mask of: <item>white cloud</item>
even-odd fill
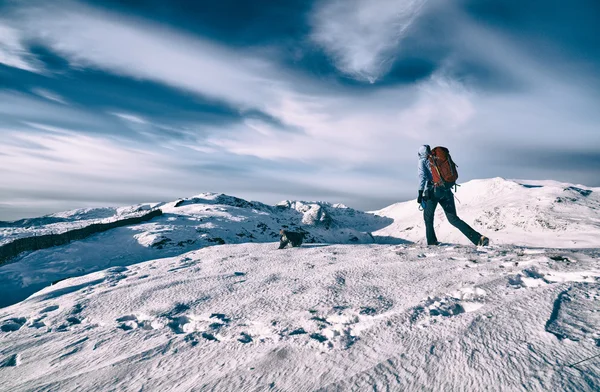
[[[79,67],[91,67],[139,79],[151,80],[232,103],[245,109],[262,107],[264,102],[273,101],[272,91],[280,82],[277,69],[268,62],[243,51],[224,48],[209,41],[175,32],[160,25],[118,15],[78,4],[64,3],[64,7],[50,9],[35,7],[24,10],[19,14],[24,16],[18,22],[22,34],[43,43]]]
[[[396,165],[405,157],[412,159],[417,146],[425,139],[435,139],[442,135],[451,135],[458,140],[470,137],[468,124],[476,117],[476,106],[473,95],[458,84],[437,76],[410,88],[383,89],[369,95],[367,100],[364,96],[348,95],[311,97],[294,95],[282,100],[277,108],[272,108],[271,113],[288,124],[293,124],[304,131],[283,133],[275,125],[257,120],[248,121],[232,129],[212,132],[208,142],[237,154],[253,155],[264,159],[277,160],[292,159],[347,169],[358,166],[372,164],[385,166]]]
[[[49,13],[39,9],[31,9],[21,14],[28,17],[21,22],[26,31],[74,63],[132,77],[151,80],[224,101],[243,110],[259,109],[299,132],[283,130],[276,124],[252,120],[238,125],[215,128],[203,125],[202,138],[191,135],[193,148],[199,151],[220,151],[272,160],[287,160],[312,161],[335,167],[347,168],[371,162],[375,156],[379,161],[392,162],[397,158],[398,144],[406,146],[405,138],[424,133],[424,126],[429,134],[435,134],[435,123],[453,123],[458,115],[470,116],[461,111],[471,110],[465,100],[452,101],[451,88],[441,86],[438,82],[425,82],[430,93],[424,94],[419,86],[397,87],[370,93],[367,100],[363,93],[338,87],[326,90],[315,81],[282,70],[272,63],[254,54],[217,45],[211,42],[176,32],[157,25],[104,12],[85,6],[72,4],[62,10]],[[149,122],[140,116],[114,110],[111,114],[135,125],[144,125]],[[374,17],[367,3],[361,3],[367,19]],[[390,33],[378,30],[373,33],[386,39]],[[436,104],[448,105],[442,112],[435,109]],[[387,8],[386,16],[390,14],[391,3],[384,2]],[[418,107],[412,103],[419,99]]]
[[[269,159],[313,159],[335,165],[348,166],[362,163],[372,159],[373,153],[388,149],[386,132],[393,134],[394,141],[416,130],[404,131],[398,123],[398,117],[420,90],[412,86],[373,93],[366,102],[363,94],[338,87],[334,90],[326,90],[315,81],[282,70],[272,63],[254,54],[217,45],[209,41],[168,30],[161,26],[119,16],[80,5],[72,5],[51,13],[35,8],[21,14],[28,17],[20,23],[30,35],[34,36],[74,63],[132,77],[151,80],[224,101],[243,110],[258,109],[280,120],[287,126],[301,131],[296,133],[282,130],[276,125],[256,121],[228,128],[211,129],[212,136],[198,141],[196,148],[220,148],[233,153]],[[143,124],[146,119],[116,110],[113,114],[132,123]]]
[[[84,125],[90,128],[101,123],[102,119],[101,115],[95,113],[79,110],[71,106],[60,104],[55,100],[35,98],[33,96],[8,90],[4,91],[0,90],[0,124],[7,120],[22,122],[26,121],[37,122],[58,122],[62,123]]]
[[[389,68],[396,55],[400,42],[418,16],[427,0],[328,0],[322,2],[315,10],[312,16],[313,31],[312,39],[324,49],[329,56],[333,58],[338,68],[343,72],[358,79],[374,82],[384,74]]]
[[[32,92],[39,96],[40,96],[48,100],[60,103],[67,106],[67,102],[59,95],[45,89],[39,88],[35,88],[31,90],[33,91]]]
[[[551,72],[531,59],[530,54],[468,20],[457,20],[456,39],[473,59],[487,59],[493,68],[512,75],[527,88],[509,95],[474,92],[445,76],[443,67],[433,78],[414,84],[356,90],[300,76],[255,53],[226,47],[150,23],[66,2],[69,6],[49,13],[36,9],[21,12],[14,20],[24,38],[34,38],[73,63],[136,79],[149,80],[218,100],[241,110],[259,109],[278,121],[251,119],[238,124],[156,124],[141,115],[111,106],[109,114],[88,111],[76,105],[66,106],[42,92],[43,99],[10,92],[0,92],[0,124],[26,123],[27,129],[0,129],[3,138],[8,131],[17,145],[0,144],[0,167],[10,167],[12,175],[3,178],[4,187],[28,191],[43,188],[66,192],[84,191],[107,195],[128,191],[164,195],[167,189],[178,197],[205,190],[243,192],[277,188],[273,185],[288,177],[284,165],[310,168],[288,181],[300,184],[294,190],[318,188],[346,194],[362,194],[380,198],[399,197],[413,179],[417,147],[424,142],[450,146],[462,163],[469,156],[488,153],[486,149],[473,150],[476,143],[513,145],[526,142],[562,146],[592,145],[598,138],[596,117],[590,114],[597,100],[584,88]],[[345,73],[373,80],[386,72],[386,59],[392,59],[413,18],[418,16],[424,2],[348,0],[357,9],[346,9],[341,2],[325,2],[315,15],[315,34],[328,32],[340,42],[321,42]],[[206,172],[176,168],[182,161],[191,165],[216,162],[225,166],[232,161],[258,163],[247,156],[276,161],[269,167],[263,162],[248,169],[256,176],[232,179],[229,174],[210,177]],[[138,139],[140,147],[149,149],[148,154],[125,148],[122,142],[107,135],[85,136],[85,132],[120,133],[119,127],[145,137]],[[42,124],[58,124],[78,131],[63,131]],[[63,186],[70,178],[82,179],[80,185]],[[319,19],[323,10],[328,8],[331,19]],[[469,167],[461,166],[462,179],[468,178]],[[406,12],[394,14],[395,6]],[[360,35],[350,31],[355,24]],[[111,115],[127,122],[119,124]],[[161,186],[150,185],[158,178]],[[37,130],[29,139],[30,128]],[[540,143],[539,131],[545,131]],[[387,177],[377,174],[385,170]]]
[[[57,178],[73,178],[73,176],[87,176],[114,181],[125,181],[134,176],[148,175],[149,172],[160,171],[162,166],[160,163],[161,157],[157,154],[125,147],[123,141],[102,137],[87,135],[74,131],[44,124],[28,123],[30,127],[38,130],[25,132],[4,130],[5,138],[0,151],[4,154],[1,158],[3,174],[9,177],[13,175],[21,177],[14,179],[16,183],[30,183],[30,179],[35,179],[31,186],[40,186],[40,182],[47,182]]]
[[[140,116],[131,114],[115,112],[108,113],[119,118],[123,120],[137,124],[148,124],[148,121]]]
[[[31,54],[26,49],[22,44],[20,35],[18,30],[10,27],[0,18],[0,64],[33,72],[40,72],[39,64]]]

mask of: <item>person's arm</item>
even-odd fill
[[[419,185],[418,196],[417,200],[418,204],[423,205],[422,202],[427,200],[426,195],[424,198],[424,192],[430,185],[432,177],[428,160],[426,159],[419,159],[418,168],[418,173]]]
[[[427,183],[430,177],[430,174],[427,161],[423,159],[419,159],[418,166],[419,191],[420,189],[421,193],[427,187]]]

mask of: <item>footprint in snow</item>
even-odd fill
[[[243,332],[239,335],[242,336],[237,340],[242,343],[247,344],[253,341],[252,337],[248,334]]]
[[[10,355],[0,362],[0,368],[11,367],[16,367],[20,365],[21,361],[20,354],[16,353],[18,354],[14,354]]]
[[[323,343],[327,341],[328,340],[327,337],[323,336],[322,334],[316,333],[312,333],[311,335],[310,333],[310,338],[316,340],[321,343]]]
[[[45,308],[40,311],[40,314],[51,312],[56,310],[60,308],[59,307],[58,305],[53,305]]]
[[[218,313],[212,313],[210,316],[210,318],[214,318],[219,320],[225,323],[228,323],[232,320],[225,315],[226,314]]]
[[[43,321],[46,317],[45,313],[42,317],[33,320],[33,321],[29,326],[29,328],[35,328],[37,329],[45,327],[46,325]]]
[[[60,332],[64,332],[70,330],[71,327],[78,325],[82,323],[82,319],[81,319],[77,317],[70,317],[66,319],[66,323],[63,324],[58,327],[57,327],[56,331]]]
[[[72,325],[74,325],[81,324],[82,320],[76,317],[68,317],[66,321]]]
[[[6,332],[12,332],[17,331],[26,323],[27,319],[23,317],[19,317],[17,318],[13,318],[6,321],[5,322],[0,328],[1,331]]]
[[[171,328],[171,330],[177,334],[188,333],[194,332],[199,330],[203,331],[206,329],[217,331],[224,327],[228,326],[231,320],[231,319],[224,314],[220,313],[212,313],[208,318],[191,315],[182,315],[177,312],[171,312],[175,315],[167,316],[170,320],[167,325]]]
[[[412,310],[410,319],[412,323],[417,323],[433,317],[453,317],[465,313],[465,308],[461,305],[461,301],[458,299],[450,297],[441,298],[437,297],[429,297],[424,301],[422,301],[420,305],[415,306]]]
[[[78,302],[73,308],[70,313],[74,315],[79,314],[85,309],[85,306],[83,304],[79,303]]]
[[[292,335],[309,334],[309,338],[325,344],[328,348],[332,349],[337,348],[346,349],[353,345],[359,338],[358,336],[361,329],[361,321],[365,318],[370,318],[370,316],[365,315],[354,309],[339,306],[332,309],[334,313],[326,316],[314,316],[310,318],[315,328],[310,328],[308,332],[301,328],[296,330],[288,335]],[[372,312],[377,312],[374,308]]]
[[[520,274],[509,276],[508,281],[510,285],[517,288],[524,287],[537,287],[555,283],[574,282],[579,282],[596,283],[600,281],[600,274],[596,271],[557,271],[553,270],[545,271],[541,271],[534,267],[531,267],[526,269],[522,270]]]
[[[190,317],[186,316],[179,316],[171,319],[168,325],[174,333],[179,334],[191,332],[195,331],[195,322]]]
[[[515,275],[508,275],[508,281],[509,285],[516,289],[523,288],[529,288],[536,287],[545,286],[551,282],[545,279],[544,274],[539,272],[535,267],[531,267],[523,270],[519,273]]]
[[[159,321],[155,320],[151,317],[144,315],[128,315],[119,318],[116,320],[119,324],[118,328],[127,331],[135,329],[142,329],[146,330],[159,329],[163,327],[163,324]]]
[[[187,335],[184,339],[186,342],[190,343],[191,346],[194,347],[199,344],[200,340],[200,338],[204,339],[208,341],[218,342],[220,340],[212,334],[207,332],[192,332]]]
[[[303,328],[299,328],[297,329],[292,331],[288,334],[289,336],[300,335],[307,334],[307,333]]]
[[[205,332],[204,332],[200,335],[205,339],[211,341],[218,341],[218,340],[213,334]]]
[[[189,310],[190,308],[190,306],[184,303],[177,303],[170,313],[172,315],[180,314]]]

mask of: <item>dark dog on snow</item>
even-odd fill
[[[284,230],[283,229],[279,231],[281,236],[280,240],[280,244],[279,249],[283,249],[289,244],[291,243],[292,247],[297,247],[301,245],[303,241],[305,233],[301,233]]]

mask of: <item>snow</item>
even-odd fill
[[[107,223],[134,217],[138,217],[153,208],[160,205],[156,203],[154,204],[142,204],[133,206],[116,208],[92,208],[80,209],[57,213],[38,218],[25,219],[14,222],[0,222],[0,245],[5,244],[15,239],[20,238],[48,234],[58,234],[63,233],[69,230],[81,228],[94,224],[101,223]]]
[[[276,206],[247,201],[222,194],[204,193],[194,197],[167,203],[150,203],[114,209],[100,208],[96,209],[76,210],[35,219],[36,225],[31,225],[31,219],[0,229],[0,244],[18,237],[63,232],[102,221],[112,221],[138,215],[152,208],[161,208],[163,215],[148,222],[113,229],[67,245],[23,254],[0,268],[0,307],[17,302],[56,281],[89,273],[116,266],[125,266],[153,259],[178,255],[184,252],[218,244],[230,244],[250,242],[270,242],[278,240],[280,228],[306,231],[305,243],[372,243],[374,238],[368,232],[378,230],[393,221],[389,218],[376,216],[342,206],[321,202],[283,202]],[[56,223],[57,218],[68,220]]]
[[[491,247],[479,248],[466,244],[441,216],[437,218],[441,246],[423,246],[422,214],[414,201],[396,204],[373,215],[331,203],[286,201],[274,207],[220,194],[203,194],[169,203],[151,203],[118,209],[77,210],[48,217],[38,218],[36,225],[17,223],[3,228],[5,237],[49,230],[67,230],[95,219],[115,219],[140,209],[161,208],[165,214],[142,224],[117,228],[64,246],[27,253],[0,267],[0,297],[5,307],[0,310],[0,391],[52,390],[69,391],[140,390],[278,390],[282,391],[345,390],[560,390],[595,391],[600,389],[600,289],[598,189],[559,183],[493,179],[469,182],[459,189],[458,215],[492,238]],[[277,249],[277,231],[283,227],[307,232],[308,243],[299,248]]]
[[[597,354],[600,340],[600,273],[597,250],[564,250],[560,254],[577,264],[522,253],[518,247],[500,246],[484,249],[458,246],[438,248],[434,251],[420,245],[315,245],[279,251],[274,244],[247,244],[208,247],[178,256],[101,271],[57,283],[0,312],[0,361],[19,355],[19,366],[4,367],[0,374],[0,383],[5,390],[140,390],[259,390],[266,389],[308,391],[323,388],[329,390],[397,389],[420,390],[471,390],[483,385],[490,390],[596,390],[600,385],[600,363],[593,360],[570,369],[567,365]],[[562,282],[549,281],[542,286],[513,285],[515,275],[543,281],[548,276],[562,276]],[[554,312],[560,294],[566,291],[577,293],[586,306],[577,306],[576,300],[566,301]],[[532,278],[532,267],[546,272]]]

